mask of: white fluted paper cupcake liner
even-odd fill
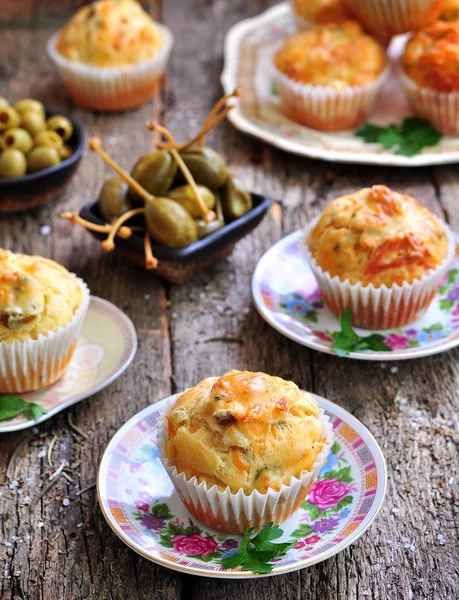
[[[434,20],[438,15],[442,4],[436,0],[344,0],[349,10],[368,32],[384,43],[388,43],[394,35],[418,30],[424,27]]]
[[[82,328],[89,304],[90,294],[88,287],[80,278],[76,278],[82,291],[82,301],[69,322],[55,332],[50,331],[47,335],[40,334],[36,340],[27,339],[23,342],[16,340],[11,344],[0,342],[0,394],[15,393],[22,393],[39,389],[52,384],[62,376],[68,366],[76,347],[78,337]]]
[[[359,283],[351,284],[349,280],[342,281],[337,275],[333,277],[319,266],[312,254],[306,242],[311,232],[320,218],[320,215],[305,227],[304,247],[306,256],[317,280],[324,299],[332,312],[337,316],[341,315],[349,307],[352,311],[352,324],[366,329],[388,329],[397,328],[408,324],[418,319],[428,307],[448,270],[455,253],[455,239],[446,224],[437,219],[445,231],[448,239],[448,249],[446,259],[435,268],[411,283],[405,282],[401,285],[395,284],[390,287],[383,285],[376,287],[371,283],[365,286]]]
[[[282,109],[288,117],[305,126],[324,131],[337,131],[355,128],[366,120],[372,109],[378,94],[388,74],[388,68],[374,81],[365,85],[338,89],[332,87],[311,85],[294,81],[281,72],[272,65],[274,83],[281,102]]]
[[[429,121],[430,123],[444,134],[455,135],[459,135],[459,92],[442,92],[420,87],[400,70],[400,78],[411,107],[415,114]]]
[[[157,24],[164,42],[163,46],[157,55],[151,59],[138,64],[115,68],[100,68],[69,60],[56,51],[56,45],[59,32],[53,35],[47,43],[47,50],[50,57],[57,66],[69,94],[76,103],[86,108],[102,111],[120,111],[140,106],[152,97],[159,81],[165,71],[174,41],[171,31],[163,25]]]
[[[233,494],[228,486],[223,492],[215,485],[209,488],[205,480],[199,484],[195,476],[189,479],[183,473],[179,473],[174,465],[170,463],[166,455],[167,415],[177,399],[174,398],[161,410],[157,425],[157,440],[160,459],[181,499],[193,515],[204,524],[218,531],[229,533],[241,533],[249,527],[261,528],[270,522],[278,524],[286,520],[300,507],[313,483],[317,478],[322,467],[326,462],[333,440],[333,431],[328,418],[321,409],[319,419],[322,421],[324,444],[314,463],[312,471],[302,473],[299,478],[292,477],[288,486],[284,484],[278,492],[270,488],[265,495],[255,490],[248,496],[241,490]]]

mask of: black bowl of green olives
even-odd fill
[[[10,104],[4,98],[0,98],[0,213],[19,212],[31,209],[56,198],[64,189],[74,174],[81,159],[85,145],[85,135],[83,125],[74,118],[47,108],[35,99],[24,99],[14,104]]]

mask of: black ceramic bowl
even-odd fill
[[[65,116],[70,120],[73,126],[73,135],[67,143],[71,148],[73,152],[72,156],[64,160],[59,164],[41,171],[14,178],[0,178],[0,213],[15,212],[21,212],[31,209],[56,198],[68,184],[74,174],[81,159],[85,145],[85,134],[83,125],[76,119],[59,111],[46,109],[46,118],[57,114]]]
[[[253,207],[247,214],[232,222],[210,235],[183,248],[175,249],[156,244],[152,244],[153,255],[159,260],[158,268],[150,271],[174,283],[182,283],[199,271],[222,259],[231,253],[236,243],[258,226],[271,204],[271,200],[258,194],[252,193]],[[129,239],[116,238],[116,251],[125,255],[130,261],[142,266],[145,262],[144,255],[144,235],[135,231]],[[81,217],[95,224],[102,225],[106,223],[99,211],[97,201],[84,206],[80,213]],[[104,239],[107,235],[91,232],[97,239]]]

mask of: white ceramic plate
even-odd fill
[[[36,421],[27,420],[23,415],[0,423],[0,433],[15,431],[36,425],[68,407],[98,392],[118,378],[129,365],[134,357],[137,347],[137,335],[132,321],[119,309],[108,301],[92,296],[81,334],[78,340],[77,347],[67,370],[61,379],[51,386],[38,391],[21,394],[22,399],[36,402],[48,412]]]
[[[302,229],[285,237],[272,246],[261,258],[257,264],[252,277],[252,295],[256,308],[264,319],[278,331],[287,337],[305,346],[330,354],[337,354],[332,347],[332,339],[328,333],[340,330],[339,321],[324,304],[316,279],[305,257],[302,247],[304,234]],[[378,331],[383,335],[391,350],[386,352],[366,351],[352,352],[347,357],[365,360],[397,360],[421,357],[442,352],[459,345],[459,257],[457,252],[447,278],[426,313],[417,321],[407,326],[394,330]],[[355,328],[357,333],[362,336],[377,332]]]
[[[400,156],[382,148],[379,144],[366,144],[351,131],[334,133],[317,131],[300,125],[287,117],[281,112],[270,74],[270,62],[273,48],[296,31],[288,3],[282,3],[253,18],[242,21],[230,29],[225,40],[225,65],[221,80],[226,94],[238,87],[241,98],[230,100],[236,107],[227,115],[232,123],[240,130],[288,152],[329,161],[402,166],[413,166],[443,164],[459,161],[459,136],[445,136],[438,146],[426,148],[419,154],[413,157]],[[384,125],[400,122],[411,113],[393,67],[391,75],[386,83],[373,112],[369,118],[369,122]],[[401,55],[407,36],[399,36],[392,41],[389,51],[390,59],[394,64]]]
[[[221,559],[238,551],[241,535],[221,534],[203,525],[193,517],[182,503],[158,457],[156,438],[156,424],[160,410],[171,398],[167,398],[143,410],[127,422],[112,438],[103,456],[98,473],[98,498],[103,513],[113,531],[131,548],[148,559],[175,570],[208,577],[229,578],[251,578],[260,576],[251,571],[227,570],[222,567]],[[328,459],[302,507],[287,521],[281,524],[284,534],[280,540],[297,540],[296,545],[285,555],[274,561],[272,575],[290,572],[315,564],[336,554],[357,540],[372,523],[382,505],[386,488],[386,466],[381,450],[372,435],[356,418],[342,408],[322,398],[315,396],[319,404],[331,418],[335,439]]]

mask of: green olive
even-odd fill
[[[237,177],[230,175],[221,190],[222,209],[226,221],[231,221],[236,219],[247,213],[251,209],[253,204],[251,195],[245,188],[242,182]]]
[[[19,101],[14,105],[15,110],[22,115],[26,113],[31,111],[40,113],[44,118],[45,114],[45,110],[44,105],[40,102],[34,99],[23,99]]]
[[[180,153],[182,158],[193,176],[197,183],[212,189],[218,188],[224,184],[228,176],[228,171],[225,163],[222,157],[216,152],[210,148],[206,147],[192,147]]]
[[[152,195],[157,196],[163,196],[169,191],[175,176],[177,169],[177,163],[169,152],[159,150],[143,156],[136,162],[131,172],[132,177],[145,189]],[[132,190],[129,195],[138,203],[143,203],[143,200],[135,194]]]
[[[63,140],[59,134],[54,131],[46,130],[47,131],[42,131],[35,135],[33,141],[35,147],[44,146],[52,148],[60,149],[63,145]]]
[[[58,149],[59,151],[59,153],[62,160],[65,160],[71,157],[73,153],[72,149],[67,145],[63,145]]]
[[[48,119],[46,123],[48,130],[56,131],[64,141],[68,141],[71,137],[73,133],[73,128],[72,124],[69,119],[60,115],[54,115]]]
[[[175,188],[168,193],[166,196],[177,202],[190,213],[192,217],[196,218],[201,216],[202,212],[198,203],[192,187],[188,184]],[[215,205],[215,194],[208,188],[201,185],[196,185],[205,204],[209,209],[213,209]]]
[[[55,148],[43,146],[39,146],[32,149],[27,158],[28,171],[33,172],[39,171],[56,165],[61,162],[59,151]]]
[[[145,203],[145,219],[148,231],[154,240],[158,243],[171,248],[181,248],[189,245],[197,239],[197,227],[196,223],[189,213],[178,203],[168,198],[162,197],[155,197]]]
[[[1,145],[2,149],[15,148],[20,150],[25,153],[26,153],[32,148],[33,144],[32,138],[29,133],[25,130],[21,128],[9,128],[3,135],[1,139]]]
[[[30,111],[22,114],[21,123],[21,127],[29,132],[33,137],[42,131],[46,131],[46,123],[42,114],[36,111]]]
[[[10,106],[8,100],[3,97],[0,97],[0,107]]]
[[[10,148],[3,151],[0,155],[0,177],[19,177],[25,175],[27,168],[27,162],[24,153],[15,148]]]
[[[208,223],[207,223],[202,219],[196,219],[197,228],[198,236],[198,240],[208,236],[218,230],[222,228],[226,223],[221,219],[217,219]]]
[[[100,212],[107,222],[111,222],[132,208],[128,193],[129,188],[127,183],[120,177],[114,176],[105,181],[100,192],[98,202],[98,207]]]
[[[19,126],[21,122],[21,118],[19,114],[13,107],[9,106],[0,107],[0,131],[4,131],[10,128]]]

